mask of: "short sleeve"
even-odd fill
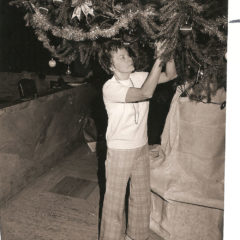
[[[120,83],[116,81],[114,81],[110,80],[106,82],[103,87],[103,96],[107,101],[114,102],[125,102],[127,91],[128,93],[129,87],[127,86],[125,86]]]
[[[147,78],[149,73],[147,72],[135,72],[131,74],[131,79],[133,80],[134,84],[135,87],[140,88],[141,88]]]

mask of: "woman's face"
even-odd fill
[[[120,48],[122,49],[118,49],[117,52],[112,52],[112,65],[110,69],[111,70],[115,73],[130,73],[134,71],[134,66],[132,58],[130,57],[128,51],[124,48]]]

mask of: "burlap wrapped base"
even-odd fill
[[[150,223],[150,229],[165,240],[222,240],[223,218],[223,210],[222,210],[195,205],[177,202],[169,202],[164,200],[160,197],[154,193],[151,194],[152,205]]]
[[[166,240],[222,240],[222,229],[224,202],[224,184],[225,142],[225,109],[221,110],[219,105],[215,104],[208,104],[193,102],[186,98],[180,97],[180,91],[177,91],[173,99],[166,121],[162,137],[161,145],[155,145],[150,147],[151,183],[152,196],[151,229]],[[221,88],[214,97],[212,101],[222,103],[226,98],[225,91]]]

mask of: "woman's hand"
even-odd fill
[[[166,48],[166,40],[165,40],[161,42],[160,41],[156,42],[155,43],[155,58],[160,58],[161,60],[161,56],[164,52]]]

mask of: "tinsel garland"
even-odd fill
[[[69,25],[65,27],[59,27],[52,25],[48,19],[42,14],[41,14],[36,6],[33,5],[35,12],[32,16],[31,24],[33,28],[37,29],[41,29],[45,31],[50,31],[56,37],[63,38],[69,40],[78,41],[76,42],[87,40],[95,40],[100,37],[110,38],[114,36],[119,33],[120,29],[127,29],[131,21],[139,15],[146,17],[147,16],[153,16],[156,14],[149,9],[147,9],[142,11],[138,10],[134,12],[131,10],[126,14],[121,15],[118,19],[110,28],[106,29],[101,29],[97,26],[91,28],[88,32],[84,32],[84,31],[78,28],[74,28]]]
[[[62,57],[60,54],[57,54],[57,50],[55,46],[51,45],[48,37],[47,36],[46,32],[43,31],[39,29],[36,29],[35,32],[38,38],[38,40],[42,42],[44,47],[51,53],[52,57],[59,59],[59,61],[64,62],[64,63],[69,65],[72,62],[77,58],[77,52],[75,51],[72,52],[74,53],[69,54],[63,58]]]

